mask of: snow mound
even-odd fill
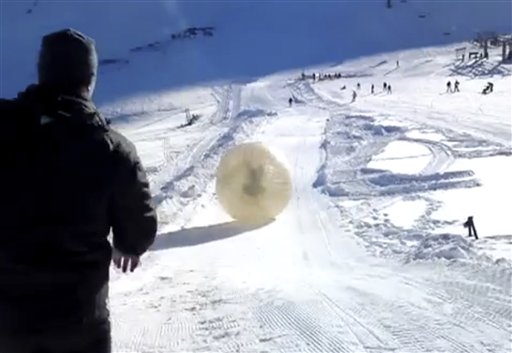
[[[343,188],[340,184],[327,184],[329,185],[325,185],[324,190],[323,188],[324,193],[332,197],[340,197],[349,196],[349,194],[347,190]]]
[[[278,114],[275,112],[271,111],[267,111],[263,109],[255,108],[257,109],[245,109],[240,112],[237,116],[237,118],[252,118],[266,116],[275,116]]]
[[[390,134],[399,133],[404,131],[401,127],[389,125],[383,125],[377,124],[367,123],[362,126],[363,130],[368,131],[374,136],[385,136]]]
[[[447,260],[466,260],[474,257],[476,254],[472,243],[466,239],[459,235],[449,234],[438,234],[425,237],[418,245],[416,249],[409,255],[408,262],[421,260],[425,261],[442,259]]]
[[[326,166],[324,163],[317,172],[317,177],[314,182],[312,186],[315,188],[320,189],[322,193],[332,197],[339,197],[348,196],[349,194],[346,189],[342,187],[341,183],[335,183],[329,182],[329,178],[326,171]]]
[[[327,180],[326,167],[325,162],[319,169],[317,173],[317,177],[313,184],[314,189],[315,188],[319,188],[323,187],[327,185]]]
[[[388,172],[388,171],[384,169],[372,168],[364,167],[366,168],[362,168],[359,170],[361,174],[377,174],[384,173]]]
[[[426,183],[439,182],[444,180],[448,180],[468,178],[474,176],[473,172],[469,170],[465,170],[463,171],[457,171],[442,173],[436,173],[428,175],[420,175],[398,174],[388,173],[390,174],[382,174],[376,177],[370,179],[370,182],[375,185],[382,187],[385,187],[395,185],[401,185],[413,183]]]

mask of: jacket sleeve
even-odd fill
[[[114,150],[118,167],[115,175],[114,188],[110,203],[110,216],[113,235],[113,242],[114,248],[127,255],[141,255],[148,250],[155,238],[157,230],[157,218],[156,211],[152,203],[148,180],[145,172],[134,145],[123,137]]]

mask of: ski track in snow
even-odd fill
[[[139,270],[128,278],[113,272],[112,301],[115,352],[339,352],[386,353],[447,352],[454,353],[487,352],[507,352],[511,344],[512,323],[512,267],[482,256],[472,242],[453,234],[430,235],[443,222],[431,220],[430,215],[443,205],[428,193],[433,190],[476,187],[480,183],[472,170],[449,170],[456,159],[507,153],[501,134],[488,138],[493,127],[479,129],[471,122],[464,131],[457,131],[445,121],[411,121],[401,116],[391,121],[380,112],[363,111],[346,103],[331,99],[327,93],[303,81],[275,82],[270,78],[251,83],[214,88],[213,93],[217,108],[201,125],[188,127],[185,134],[196,129],[205,132],[197,137],[172,160],[167,161],[150,177],[164,230]],[[249,228],[232,223],[217,204],[213,186],[215,165],[229,146],[248,140],[260,141],[285,155],[294,183],[291,204],[275,221],[263,227]],[[417,144],[429,151],[429,161],[413,175],[367,167],[390,143],[397,141]],[[423,201],[424,209],[410,229],[391,224],[383,211],[392,204]],[[284,103],[291,92],[296,102],[292,108]],[[427,138],[428,134],[442,136],[439,140]]]

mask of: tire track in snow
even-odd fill
[[[257,309],[255,316],[269,329],[283,334],[290,338],[290,342],[295,342],[300,345],[300,351],[313,353],[342,352],[347,353],[357,351],[360,347],[349,346],[346,335],[341,335],[331,328],[327,327],[320,319],[322,316],[322,312],[316,312],[314,316],[303,309],[306,305],[299,305],[296,303],[283,300],[279,302],[272,302],[264,304]],[[291,347],[283,347],[282,350],[287,351],[286,348],[293,348]]]
[[[255,291],[247,291],[222,284],[211,274],[197,271],[193,274],[178,271],[173,277],[183,278],[186,282],[179,281],[178,286],[168,288],[169,301],[165,300],[167,293],[160,290],[160,298],[138,296],[129,303],[130,312],[124,312],[120,315],[116,315],[114,334],[115,351],[124,352],[233,352],[252,352],[272,345],[273,338],[269,331],[257,326],[257,321],[244,306],[254,306],[264,298],[268,298],[268,294]],[[149,284],[148,293],[155,292],[162,285],[157,282]]]
[[[444,291],[451,301],[461,303],[462,309],[456,314],[461,314],[467,319],[480,322],[499,330],[510,332],[510,324],[512,317],[512,299],[509,293],[500,293],[500,291],[484,284],[474,282],[458,280],[452,281],[445,281],[441,283],[442,287]]]
[[[467,353],[474,352],[476,348],[473,344],[462,341],[461,337],[468,334],[464,322],[458,322],[448,317],[443,313],[438,313],[427,307],[423,307],[410,302],[390,301],[377,296],[355,289],[355,306],[359,307],[368,312],[372,312],[373,320],[378,321],[380,326],[394,338],[398,351],[413,352],[429,352],[433,351],[440,352]],[[417,290],[428,289],[428,285],[423,284]],[[453,337],[454,331],[458,331],[461,336]]]
[[[395,302],[385,304],[394,306],[384,310],[395,313],[398,318],[395,324],[388,318],[378,318],[389,330],[393,331],[398,342],[415,345],[413,341],[408,341],[402,330],[416,335],[418,341],[428,343],[428,337],[422,337],[419,333],[426,332],[436,338],[446,341],[451,347],[450,352],[473,352],[481,350],[484,345],[494,345],[493,352],[502,352],[506,344],[506,337],[511,337],[512,333],[510,325],[512,318],[512,299],[509,295],[510,291],[507,280],[507,276],[501,276],[498,282],[490,281],[496,284],[505,281],[504,286],[500,288],[471,280],[473,276],[477,277],[481,274],[473,272],[468,272],[468,268],[464,268],[462,273],[457,269],[453,269],[448,273],[439,274],[429,280],[421,276],[416,276],[405,275],[398,272],[393,272],[393,276],[397,277],[409,286],[422,293],[431,305],[427,313],[422,313],[425,309],[419,306],[417,310],[411,311],[411,307],[407,305],[397,307]],[[355,297],[361,300],[359,305],[375,312],[384,311],[377,303],[377,299],[365,292],[357,291]],[[405,310],[403,321],[407,323],[407,329],[397,328],[396,323],[402,322],[400,312]],[[489,267],[484,275],[487,281],[489,277],[488,271],[501,272],[495,268]],[[473,338],[472,342],[464,341],[464,336]],[[417,325],[421,320],[423,316],[423,324]],[[510,269],[509,271],[508,280],[510,282]],[[372,310],[372,303],[376,304]]]
[[[345,323],[347,327],[354,335],[365,350],[370,352],[377,351],[393,351],[397,350],[398,345],[393,338],[383,337],[381,336],[387,336],[386,331],[378,322],[376,316],[370,314],[363,308],[359,308],[350,306],[350,309],[345,309],[333,299],[325,293],[319,290],[316,292],[332,309],[341,320]]]
[[[419,313],[408,306],[403,306],[397,305],[389,308],[395,315],[405,319],[406,324],[402,325],[395,322],[389,322],[389,329],[395,337],[398,342],[407,350],[424,352],[429,351],[444,351],[456,353],[470,353],[475,352],[475,347],[471,344],[461,342],[456,338],[452,337],[454,333],[455,326],[444,317],[437,317],[425,312]],[[461,330],[463,334],[465,330]]]
[[[431,159],[428,164],[428,165],[423,168],[419,174],[425,175],[438,173],[443,172],[455,161],[454,153],[451,148],[447,145],[440,142],[429,140],[424,139],[406,138],[404,137],[399,139],[401,140],[418,143],[428,148],[431,154]]]

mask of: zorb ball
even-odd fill
[[[290,174],[282,162],[261,143],[245,143],[228,150],[219,163],[216,174],[216,192],[220,203],[226,212],[233,218],[244,224],[262,224],[275,218],[286,206],[291,198],[292,186]]]

